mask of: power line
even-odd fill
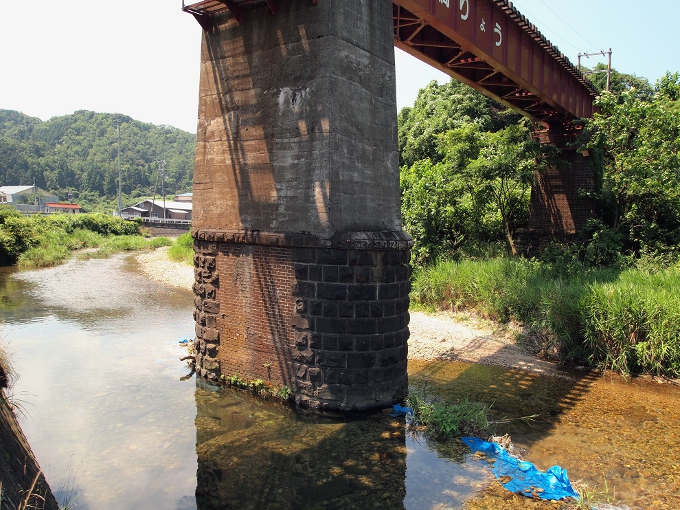
[[[554,42],[555,38],[560,40],[578,52],[581,50],[572,44],[567,40],[562,37],[556,32],[552,30],[545,24],[530,12],[523,8],[519,8],[522,14],[526,15],[542,32],[549,32],[554,35],[550,37]]]
[[[595,49],[599,47],[594,44],[584,37],[560,16],[548,5],[542,0],[539,1],[559,19],[571,30],[593,48]]]

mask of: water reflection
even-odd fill
[[[198,508],[202,510],[224,508],[253,509],[269,508],[276,509],[341,509],[404,508],[406,457],[403,419],[393,418],[381,413],[350,421],[326,421],[294,414],[290,409],[254,398],[244,393],[226,389],[219,394],[199,385],[196,392],[197,418],[198,487],[196,492]]]
[[[191,380],[179,381],[187,372],[178,358],[184,354],[177,341],[193,332],[193,294],[157,284],[137,272],[134,257],[123,255],[101,260],[73,261],[61,267],[35,271],[0,270],[0,319],[4,324],[3,336],[13,343],[17,368],[21,375],[16,388],[31,415],[20,422],[56,494],[66,476],[74,477],[78,509],[207,510],[214,508],[344,509],[405,508],[409,510],[515,508],[531,503],[533,508],[552,508],[552,504],[519,500],[495,483],[483,463],[472,461],[462,442],[429,442],[420,436],[405,434],[403,419],[393,419],[381,413],[346,422],[326,421],[296,415],[290,409],[229,390],[216,392]],[[544,470],[556,463],[568,468],[572,480],[582,479],[601,488],[604,478],[621,503],[646,508],[680,508],[680,472],[676,452],[680,446],[680,390],[673,386],[579,374],[563,379],[551,379],[496,367],[458,363],[409,362],[410,384],[448,401],[466,398],[491,404],[494,419],[539,414],[533,422],[514,421],[502,426],[526,452],[526,457]]]
[[[167,289],[134,272],[135,260],[125,255],[102,260],[71,261],[63,266],[43,270],[17,272],[4,268],[0,276],[0,318],[4,324],[3,334],[14,347],[19,380],[15,390],[27,401],[28,417],[20,420],[22,427],[57,496],[66,476],[74,478],[78,509],[171,509],[195,507],[194,497],[196,478],[195,434],[193,424],[195,410],[193,382],[179,382],[184,369],[178,359],[181,354],[177,339],[193,331],[193,297],[191,293]]]

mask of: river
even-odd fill
[[[435,442],[405,430],[404,420],[377,413],[352,420],[336,421],[298,415],[279,404],[261,401],[239,391],[216,391],[188,377],[179,340],[193,335],[193,294],[150,281],[138,271],[134,256],[125,254],[106,259],[74,260],[55,268],[28,271],[0,268],[0,318],[4,325],[3,336],[12,345],[20,378],[14,390],[28,412],[20,422],[58,498],[75,500],[78,509],[166,509],[179,510],[223,508],[337,509],[400,508],[412,509],[512,508],[531,503],[533,508],[555,508],[551,503],[538,504],[507,493],[490,475],[484,463],[473,459],[461,442]],[[492,405],[492,417],[498,421],[536,414],[532,421],[515,420],[497,426],[501,432],[510,432],[526,458],[544,470],[555,463],[567,468],[572,480],[582,479],[602,489],[605,483],[618,504],[644,508],[680,508],[680,461],[677,454],[680,435],[679,388],[666,384],[579,373],[551,379],[496,367],[450,362],[409,362],[410,385],[451,401],[466,397]]]

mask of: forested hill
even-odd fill
[[[172,194],[191,191],[195,149],[195,135],[170,126],[158,126],[138,121],[124,115],[81,111],[43,121],[13,110],[0,110],[0,185],[32,185],[35,180],[36,185],[65,199],[69,189],[73,192],[74,200],[89,210],[109,210],[118,192],[117,123],[120,122],[122,186],[124,202],[128,203],[140,196],[153,194],[157,181],[158,161],[165,160],[165,193]],[[157,193],[162,193],[159,183]]]

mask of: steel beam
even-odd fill
[[[592,102],[597,91],[556,47],[552,46],[507,0],[393,0],[395,39],[396,46],[502,103],[529,116],[544,126],[567,123],[574,119],[592,116]],[[500,94],[486,81],[490,76],[501,74],[508,82],[508,86],[514,84],[521,92],[515,95]],[[528,96],[545,104],[545,113],[539,114],[535,111],[527,111],[524,102]],[[428,26],[415,32],[412,27],[417,21]],[[457,53],[444,50],[458,45]]]
[[[528,116],[545,127],[571,129],[573,119],[592,116],[593,100],[597,92],[587,79],[523,16],[506,0],[393,0],[394,45],[499,102]],[[202,0],[182,7],[195,17],[205,31],[212,30],[211,16],[229,10],[238,23],[243,23],[243,5],[255,5],[254,0]],[[278,5],[277,0],[264,0],[272,13],[276,14]]]

